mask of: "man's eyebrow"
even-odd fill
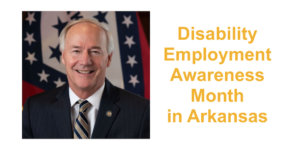
[[[96,49],[101,50],[103,49],[99,46],[93,46],[90,48],[88,49]],[[81,47],[82,46],[73,45],[72,48],[76,48],[75,49],[77,48],[80,49]]]
[[[72,48],[82,48],[80,46],[74,45],[73,44]]]
[[[101,50],[103,49],[99,46],[93,46],[89,49],[97,49]]]

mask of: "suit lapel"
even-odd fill
[[[54,111],[53,116],[55,119],[55,127],[57,131],[58,137],[63,138],[73,138],[73,134],[71,120],[71,109],[69,96],[68,91],[68,87],[66,84],[62,89],[57,95],[56,97],[57,99],[56,103],[53,104]]]
[[[117,89],[113,87],[109,81],[107,79],[105,82],[105,87],[101,101],[100,106],[100,107],[96,120],[93,133],[92,136],[92,138],[106,138],[113,123],[118,114],[119,110],[119,107],[114,103],[119,100],[119,94]]]

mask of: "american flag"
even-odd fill
[[[59,49],[59,42],[58,38],[63,28],[72,20],[76,20],[82,18],[92,18],[98,20],[99,22],[107,24],[114,38],[114,50],[111,65],[108,69],[106,77],[115,85],[142,96],[149,99],[150,97],[150,51],[149,44],[146,38],[139,16],[137,12],[129,12],[125,11],[119,12],[96,12],[84,11],[80,12],[62,11],[56,12],[52,11],[48,12],[23,12],[23,18],[22,23],[23,29],[22,40],[23,44],[22,59],[23,99],[23,105],[28,97],[47,90],[62,86],[67,83],[67,79],[64,66],[61,62],[61,52]]]

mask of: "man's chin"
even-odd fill
[[[90,91],[91,90],[100,88],[100,85],[95,84],[96,81],[92,82],[87,82],[79,84],[76,85],[78,89],[85,91],[86,90]]]
[[[100,84],[96,82],[98,81],[88,80],[89,81],[85,80],[83,81],[77,82],[73,82],[73,84],[69,84],[69,85],[71,88],[76,90],[77,91],[82,93],[82,92],[86,93],[84,92],[91,93],[89,92],[94,92],[99,88],[102,86],[97,84]]]
[[[87,91],[91,90],[93,86],[89,85],[78,85],[77,87],[78,89],[83,91]]]
[[[89,90],[90,89],[94,86],[96,85],[92,84],[92,82],[88,81],[89,82],[85,81],[83,82],[76,82],[74,83],[73,81],[73,85],[69,84],[71,85],[69,86],[75,86],[73,87],[79,90]]]

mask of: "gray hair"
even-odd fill
[[[69,22],[64,28],[60,34],[59,39],[60,46],[60,50],[62,51],[64,50],[65,42],[65,38],[68,31],[71,27],[79,23],[86,22],[88,22],[96,25],[100,28],[102,28],[105,32],[107,39],[107,50],[108,54],[111,54],[113,52],[114,48],[113,39],[112,34],[111,34],[107,25],[102,23],[99,23],[97,20],[84,18],[85,19],[81,19],[74,21]]]

